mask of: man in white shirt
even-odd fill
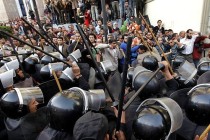
[[[97,25],[95,29],[96,29],[96,33],[99,34],[101,29],[104,28],[102,26],[102,22],[103,21],[99,20],[97,21]]]
[[[192,29],[188,29],[186,32],[186,37],[180,40],[180,42],[183,46],[184,45],[185,48],[182,52],[183,57],[188,61],[191,63],[193,63],[192,54],[195,40],[198,35],[197,33],[193,32],[193,31]]]

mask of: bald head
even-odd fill
[[[179,35],[181,37],[179,38],[184,38],[186,33],[185,31],[180,31]]]

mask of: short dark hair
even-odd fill
[[[169,32],[173,31],[172,32],[174,31],[172,29],[168,29]]]
[[[58,39],[62,39],[63,41],[63,38],[61,37],[56,38]]]
[[[110,39],[109,42],[110,45],[111,43],[116,42],[116,40],[112,39]]]
[[[148,50],[146,46],[142,45],[139,45],[139,49],[146,51]]]
[[[93,33],[91,33],[87,36],[89,37],[90,36],[94,36],[95,39],[97,39],[96,35]]]
[[[192,29],[189,29],[185,32],[188,33],[191,31],[194,31]]]
[[[162,20],[158,20],[157,23],[161,21],[162,23]]]
[[[122,37],[123,40],[125,36],[128,36],[128,34],[123,34]]]

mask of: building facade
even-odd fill
[[[0,22],[6,22],[10,20],[12,20],[18,17],[21,17],[26,16],[24,17],[30,18],[29,13],[29,9],[33,10],[34,12],[34,8],[32,0],[0,0]],[[42,16],[44,12],[44,4],[43,0],[36,0],[37,7],[39,14],[39,16]]]
[[[186,30],[191,28],[192,29],[196,31],[198,31],[204,34],[210,33],[210,0],[147,0],[145,11],[145,14],[149,16],[151,24],[153,25],[157,25],[157,20],[161,19],[163,21],[165,29],[172,29],[175,31],[173,32],[178,32],[182,30],[186,31]]]

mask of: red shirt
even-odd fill
[[[199,47],[195,47],[194,45],[193,52],[193,59],[200,59],[202,55],[202,53],[203,52],[199,51]],[[195,44],[200,42],[204,40],[204,39],[208,37],[204,36],[198,36],[195,41],[194,44],[195,46]],[[210,48],[210,44],[204,44],[200,47],[205,48]]]

